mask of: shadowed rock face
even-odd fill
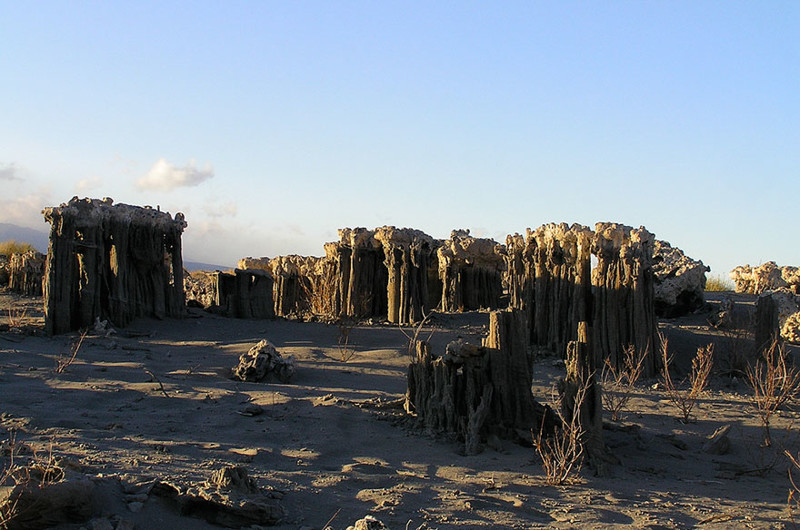
[[[661,317],[672,318],[687,314],[703,306],[706,281],[705,273],[711,270],[700,261],[695,260],[685,255],[682,250],[671,246],[668,242],[656,240],[654,244],[654,298],[656,314]]]
[[[782,288],[764,292],[760,294],[756,304],[756,327],[755,338],[756,346],[760,349],[767,348],[773,339],[777,338],[794,343],[800,342],[800,297],[787,288]]]

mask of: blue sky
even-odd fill
[[[231,265],[240,257],[295,253],[319,255],[341,226],[411,226],[443,239],[456,227],[503,242],[505,235],[550,222],[615,221],[648,229],[723,275],[736,265],[774,260],[783,265],[800,265],[795,231],[800,219],[800,3],[796,2],[107,2],[0,1],[0,221],[46,229],[39,210],[80,195],[185,212],[189,225],[183,239],[185,259]]]

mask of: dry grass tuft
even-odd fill
[[[735,286],[733,281],[720,275],[712,275],[707,278],[706,282],[705,291],[710,292],[730,292],[735,290]]]
[[[35,249],[30,243],[24,242],[20,242],[13,240],[7,240],[3,242],[0,242],[0,255],[10,256],[11,254],[15,254],[22,253],[35,250]]]

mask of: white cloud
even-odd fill
[[[18,170],[16,164],[12,163],[0,167],[0,180],[9,180],[7,181],[16,180],[22,180],[17,176]]]
[[[214,171],[210,164],[206,164],[202,169],[197,169],[194,158],[185,167],[177,167],[161,157],[154,165],[147,174],[137,180],[136,187],[140,189],[150,189],[166,191],[170,191],[176,188],[196,186],[214,176]]]
[[[97,176],[93,178],[88,178],[82,179],[76,183],[75,188],[75,193],[81,193],[99,188],[103,184],[103,180]]]
[[[16,197],[8,200],[0,200],[0,222],[6,222],[29,227],[39,227],[44,221],[41,211],[48,206],[53,206],[49,191],[44,191]]]

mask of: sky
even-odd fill
[[[47,230],[40,210],[68,201],[72,196],[101,198],[185,213],[184,259],[231,266],[244,256],[319,255],[342,227],[395,225],[420,229],[439,239],[460,228],[504,242],[505,236],[554,221],[585,224],[609,221],[644,227],[725,277],[734,266],[767,262],[800,266],[800,207],[800,2],[616,1],[601,2],[295,1],[92,2],[0,0],[0,221]]]

